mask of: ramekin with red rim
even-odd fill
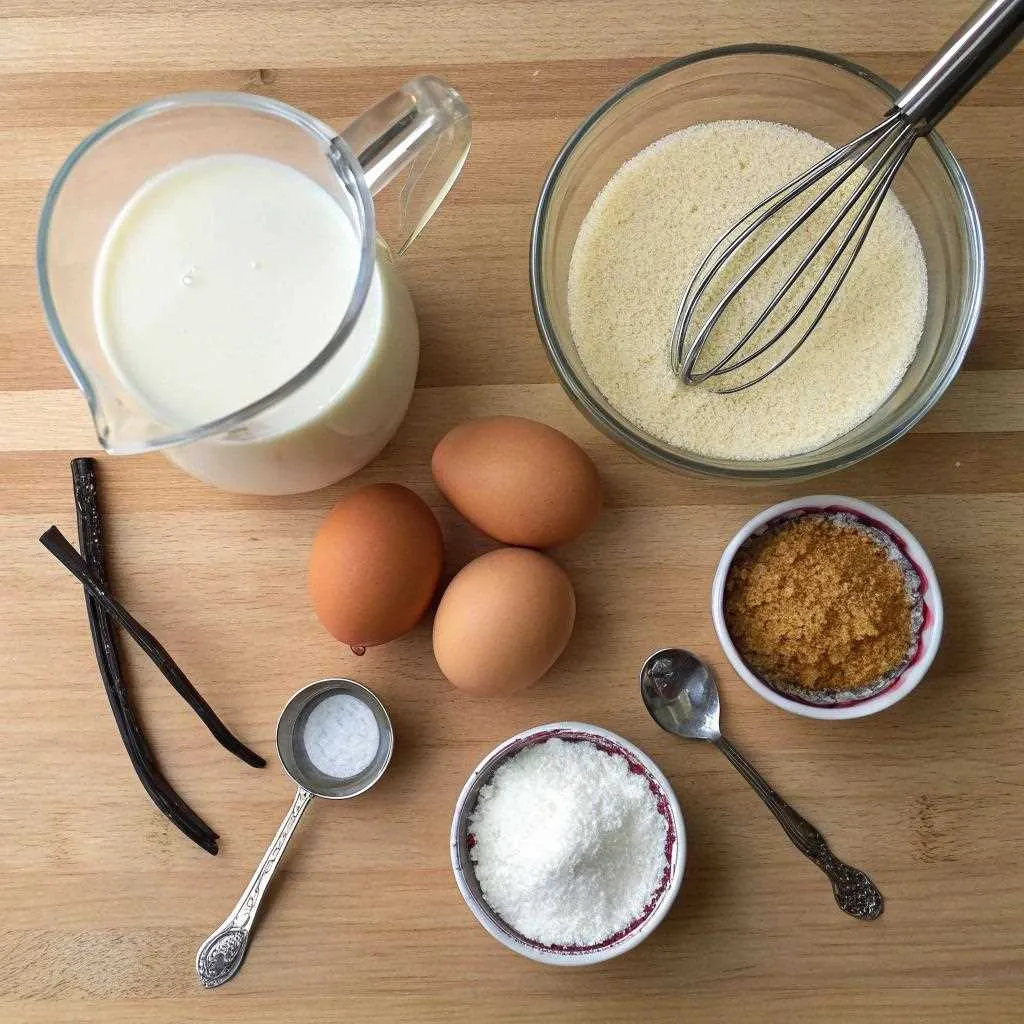
[[[452,867],[459,890],[470,910],[487,932],[510,950],[535,961],[554,966],[582,966],[607,961],[635,947],[649,936],[666,916],[680,889],[686,857],[686,839],[682,810],[668,780],[653,761],[639,748],[622,737],[605,729],[585,723],[566,721],[538,726],[513,735],[491,751],[472,772],[457,801],[450,838]],[[526,748],[543,743],[551,739],[591,744],[606,753],[624,758],[630,770],[646,780],[657,800],[658,812],[667,820],[663,880],[640,915],[621,931],[591,946],[551,946],[527,938],[507,923],[488,905],[476,876],[471,850],[474,842],[469,822],[482,788],[490,782],[498,768]]]
[[[943,626],[943,604],[938,580],[931,561],[918,541],[904,525],[882,509],[859,499],[836,495],[817,495],[780,502],[756,515],[735,535],[721,556],[713,582],[711,603],[714,625],[724,651],[735,671],[751,689],[775,706],[802,716],[819,719],[851,719],[873,714],[891,706],[911,692],[924,678],[939,648]],[[784,693],[757,675],[743,660],[733,641],[726,624],[725,607],[726,583],[735,555],[749,538],[773,528],[788,520],[808,513],[845,514],[887,537],[920,578],[919,599],[922,606],[920,619],[906,663],[900,672],[879,691],[863,697],[852,696],[825,705]]]

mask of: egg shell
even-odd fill
[[[569,577],[552,559],[531,549],[503,548],[482,555],[464,567],[449,584],[436,611],[433,632],[434,655],[443,674],[456,688],[478,696],[501,696],[516,693],[534,684],[553,666],[570,640],[575,618],[575,596]]]
[[[412,491],[393,483],[369,485],[346,496],[328,513],[313,542],[309,560],[308,581],[310,598],[317,616],[332,636],[351,646],[373,646],[389,642],[411,630],[427,610],[440,578],[443,564],[443,541],[439,524],[427,504]]]
[[[501,416],[470,421],[451,430],[437,445],[432,456],[432,474],[443,495],[462,516],[485,533],[505,544],[537,548],[551,547],[576,539],[593,524],[601,508],[600,480],[594,464],[578,444],[550,426],[520,417]]]

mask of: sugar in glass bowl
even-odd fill
[[[509,949],[532,960],[555,966],[582,966],[606,961],[630,950],[646,939],[662,921],[671,907],[681,887],[686,855],[686,836],[681,808],[668,780],[649,757],[624,738],[596,726],[575,722],[556,722],[528,729],[509,738],[489,753],[472,772],[457,801],[451,832],[451,860],[457,884],[466,904],[486,931]],[[470,818],[477,804],[480,790],[491,781],[497,768],[524,749],[553,738],[574,742],[588,742],[609,753],[624,757],[633,771],[642,775],[648,782],[668,823],[665,879],[642,915],[622,932],[593,946],[573,948],[548,946],[525,937],[505,922],[486,902],[475,874],[471,851]]]
[[[895,192],[917,229],[928,266],[928,306],[923,334],[916,355],[900,385],[870,417],[848,433],[813,451],[771,460],[745,461],[712,458],[666,444],[631,422],[603,397],[577,353],[570,328],[568,296],[569,264],[580,227],[595,198],[621,165],[658,139],[695,124],[726,119],[753,119],[790,124],[834,145],[842,145],[879,120],[898,90],[866,69],[828,53],[788,46],[744,45],[706,51],[672,61],[642,75],[596,109],[573,134],[559,154],[543,186],[533,226],[530,265],[533,304],[542,340],[558,377],[570,397],[597,427],[638,455],[670,469],[748,481],[796,480],[842,469],[881,450],[912,428],[939,399],[960,367],[977,326],[984,280],[983,242],[977,206],[961,167],[936,132],[917,143],[895,181]],[[680,280],[680,297],[688,283]]]

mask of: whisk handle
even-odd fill
[[[921,125],[922,134],[927,132],[952,109],[977,82],[1014,48],[1024,35],[1024,0],[987,0],[947,42],[935,57],[901,93],[893,105],[911,121]]]

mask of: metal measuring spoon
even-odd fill
[[[196,969],[200,982],[207,988],[217,987],[231,979],[241,966],[261,901],[294,831],[314,796],[336,800],[347,799],[364,793],[381,778],[391,758],[394,739],[390,720],[384,707],[372,692],[357,682],[345,679],[327,679],[305,686],[291,698],[282,712],[277,725],[278,753],[285,771],[299,786],[288,812],[238,902],[225,920],[201,945],[196,955]],[[356,775],[341,779],[326,775],[311,763],[303,741],[303,732],[310,713],[323,699],[336,694],[348,694],[360,700],[373,714],[379,729],[379,747],[371,763]]]
[[[867,921],[880,917],[884,907],[882,894],[866,874],[836,858],[822,835],[775,792],[720,731],[720,702],[716,684],[708,666],[688,651],[670,648],[655,652],[645,661],[640,674],[641,693],[645,706],[658,725],[669,732],[681,737],[710,741],[723,753],[751,785],[775,816],[795,846],[830,878],[837,905],[847,914]]]

